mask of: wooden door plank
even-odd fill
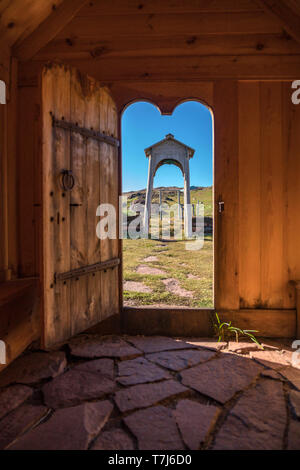
[[[75,132],[71,132],[71,168],[75,181],[74,187],[70,193],[70,226],[71,234],[70,269],[74,269],[87,264],[86,203],[86,180],[87,170],[86,166],[87,140],[80,134]],[[88,320],[87,303],[87,277],[84,276],[77,279],[70,280],[70,308],[72,313],[71,318],[71,331],[73,335],[82,330],[83,325],[86,325]],[[71,121],[77,124],[81,127],[85,127],[85,121],[86,117],[85,108],[85,96],[84,92],[85,80],[76,69],[71,69]]]
[[[97,219],[96,212],[100,202],[100,142],[89,138],[87,142],[86,165],[86,210],[87,252],[87,261],[89,265],[96,263],[101,261],[100,250],[100,241],[96,233]],[[87,301],[88,327],[101,321],[101,271],[88,276],[87,283]],[[86,121],[85,124],[88,129],[100,130],[100,114],[99,110],[100,102],[100,91],[99,84],[95,81],[91,79],[89,82],[89,92],[86,97],[85,104]]]
[[[59,181],[59,175],[61,170],[70,166],[70,135],[62,129],[52,129],[51,111],[56,117],[70,119],[70,69],[52,64],[43,70],[42,87],[43,119],[43,229],[44,241],[43,245],[44,261],[44,345],[47,346],[70,337],[70,307],[69,290],[67,284],[54,284],[54,272],[63,272],[70,269],[70,227],[69,208],[70,198],[69,193],[63,193]]]
[[[239,253],[239,284],[240,308],[252,308],[259,307],[261,303],[261,296],[260,287],[261,283],[260,274],[260,197],[261,174],[260,165],[261,158],[260,151],[260,90],[258,82],[251,83],[250,82],[239,83],[239,133],[240,137],[239,142]]]

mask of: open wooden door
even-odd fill
[[[97,81],[87,76],[83,76],[75,69],[59,64],[49,64],[42,71],[42,119],[43,209],[43,294],[44,316],[44,346],[48,347],[83,331],[110,316],[119,312],[118,272],[119,266],[117,239],[99,240],[96,233],[96,226],[100,219],[95,214],[100,203],[109,203],[114,205],[118,216],[118,116],[115,104],[107,90],[99,85]]]

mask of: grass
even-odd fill
[[[147,239],[132,240],[128,239],[123,240],[123,252],[124,280],[142,282],[154,291],[150,293],[132,292],[124,290],[124,298],[125,304],[140,306],[157,304],[209,308],[213,308],[213,242],[212,235],[205,235],[204,247],[198,251],[191,251],[185,250],[185,240],[165,242]],[[191,191],[191,203],[199,201],[204,203],[206,217],[212,217],[212,187]],[[179,281],[181,287],[193,293],[193,298],[179,296],[169,292],[162,281],[169,278],[173,278]],[[165,271],[166,275],[152,275],[140,274],[135,271],[140,264],[158,268]],[[146,263],[142,261],[149,256],[156,256],[158,260],[154,262]],[[177,202],[176,196],[171,196],[167,202],[171,205]],[[188,278],[189,274],[197,278]],[[152,202],[157,202],[154,197]],[[132,203],[133,199],[128,202]]]

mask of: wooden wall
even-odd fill
[[[230,82],[215,83],[214,107],[215,123],[215,179],[216,201],[225,200],[225,212],[221,215],[216,212],[216,307],[225,309],[256,308],[282,309],[295,307],[294,289],[287,282],[300,278],[300,246],[299,242],[300,228],[299,206],[300,198],[300,108],[291,102],[291,82]]]
[[[300,201],[300,107],[291,102],[291,81],[253,81],[219,80],[184,82],[118,81],[109,84],[113,96],[119,108],[120,115],[125,105],[136,99],[147,99],[160,107],[163,112],[171,113],[179,102],[189,98],[200,100],[212,108],[214,116],[215,152],[215,230],[216,236],[215,259],[215,306],[219,309],[295,309],[295,289],[288,284],[289,280],[300,279],[300,249],[299,238],[300,222],[298,205]],[[25,85],[36,83],[33,75],[27,72],[25,67],[20,74],[21,83]],[[225,202],[225,211],[220,215],[217,210],[218,200]]]
[[[290,82],[255,82],[253,83],[239,83],[238,90],[239,160],[238,164],[239,218],[238,228],[239,238],[238,258],[239,262],[239,299],[240,307],[267,308],[288,308],[295,307],[294,289],[288,286],[288,280],[300,279],[300,218],[299,214],[300,192],[300,107],[293,104],[291,100],[292,89]]]

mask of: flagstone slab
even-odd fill
[[[164,351],[158,353],[154,353],[146,355],[146,358],[151,361],[164,367],[174,371],[179,371],[184,369],[198,364],[207,361],[215,356],[216,352],[209,350],[201,350],[186,350]]]
[[[260,346],[253,342],[240,342],[230,341],[228,344],[228,349],[229,351],[241,354],[246,354],[252,351],[257,351],[262,350],[262,346]]]
[[[280,374],[290,382],[296,389],[300,391],[300,370],[292,367],[287,367],[285,368],[280,370]]]
[[[136,271],[138,274],[149,275],[165,275],[167,274],[164,270],[146,265],[141,265],[137,267]]]
[[[51,381],[42,388],[45,404],[53,409],[75,405],[86,400],[97,399],[101,398],[108,394],[113,392],[115,388],[115,382],[108,378],[102,375],[80,370],[71,370]]]
[[[101,430],[107,421],[112,411],[113,405],[108,401],[101,401],[99,402],[87,403],[77,406],[59,410],[56,411],[49,420],[24,435],[15,443],[9,448],[12,450],[83,450],[87,449],[90,443]]]
[[[4,417],[0,422],[0,449],[4,449],[25,431],[33,426],[41,420],[47,414],[48,410],[45,406],[35,406],[28,404],[23,404]]]
[[[126,389],[115,392],[115,402],[122,413],[140,408],[145,408],[156,404],[163,400],[186,394],[189,390],[178,382],[174,380],[168,380],[149,384],[142,384],[130,387]]]
[[[213,428],[220,413],[220,409],[218,407],[210,405],[204,405],[200,403],[186,399],[178,402],[174,415],[184,441],[187,447],[191,450],[198,450],[200,446],[205,440]]]
[[[277,371],[270,369],[265,369],[261,371],[261,376],[267,378],[271,378],[271,379],[284,381],[285,380]]]
[[[24,355],[14,361],[14,362],[1,372],[0,377],[0,387],[3,387],[13,383],[26,384],[33,384],[39,382],[44,379],[55,377],[62,373],[65,369],[67,364],[65,353],[61,351],[51,352],[52,353],[42,352],[35,352]]]
[[[148,256],[147,258],[143,259],[143,262],[148,262],[146,263],[150,262],[148,263],[156,262],[158,261],[158,257],[156,256]]]
[[[276,370],[278,370],[284,367],[289,365],[291,363],[287,360],[286,356],[279,351],[273,350],[275,351],[263,351],[251,352],[250,354],[251,358],[258,362],[266,367]]]
[[[180,436],[172,410],[162,406],[158,406],[138,411],[125,418],[124,421],[128,427],[138,440],[138,446],[139,450],[183,450],[184,446]]]
[[[293,418],[290,422],[289,426],[288,437],[288,447],[287,445],[288,450],[295,450],[299,451],[300,449],[300,421],[295,421]]]
[[[97,358],[106,357],[117,358],[124,360],[136,357],[142,354],[140,351],[129,344],[121,338],[118,337],[114,338],[105,338],[99,336],[95,337],[79,337],[69,343],[71,354],[74,356],[86,358]]]
[[[132,281],[125,281],[123,285],[123,287],[124,291],[135,292],[148,293],[152,293],[153,291],[150,287],[146,285],[142,282]]]
[[[245,391],[230,412],[228,417],[216,437],[215,444],[213,448],[219,450],[278,450],[282,449],[286,423],[286,409],[282,383],[265,379],[259,382],[256,386]]]
[[[33,390],[29,387],[24,385],[13,385],[0,391],[0,420],[7,414],[12,411],[27,400],[33,394]]]
[[[132,439],[126,432],[121,429],[112,429],[114,430],[109,430],[102,432],[92,445],[91,450],[115,450],[113,451],[122,450],[134,450],[134,444]]]
[[[289,400],[293,411],[296,417],[298,417],[300,420],[300,392],[295,390],[291,390],[289,394]],[[300,451],[300,448],[299,449]]]
[[[171,374],[150,362],[143,357],[139,357],[132,360],[127,361],[123,361],[118,364],[118,371],[120,377],[116,380],[123,385],[134,385],[143,383],[159,381],[159,380],[172,378]]]
[[[169,350],[186,349],[193,349],[197,348],[197,346],[190,344],[184,339],[180,339],[178,340],[173,338],[160,336],[132,336],[127,338],[135,347],[139,349],[145,353],[151,353]]]
[[[210,338],[183,338],[183,342],[184,340],[188,346],[186,347],[195,347],[213,350],[215,351],[219,351],[226,348],[227,346],[227,342],[221,342],[223,341],[218,342],[216,339]]]
[[[212,398],[221,403],[224,403],[231,399],[236,393],[242,390],[250,384],[260,372],[263,367],[249,359],[230,354],[225,354],[218,358],[183,371],[180,373],[182,378],[182,383],[187,386],[203,394]]]
[[[166,288],[166,290],[174,295],[181,297],[188,298],[193,298],[194,295],[193,292],[187,290],[182,287],[177,279],[173,278],[168,278],[170,279],[165,279],[162,281]]]
[[[73,366],[73,370],[80,370],[98,374],[100,374],[111,379],[115,378],[114,377],[114,362],[112,359],[104,358],[102,359],[97,359],[82,363],[74,367]]]

